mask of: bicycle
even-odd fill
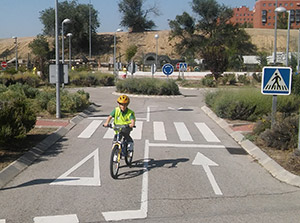
[[[106,127],[111,128],[116,132],[113,143],[112,148],[110,160],[110,173],[112,177],[112,178],[116,179],[118,175],[118,172],[120,167],[120,163],[122,156],[125,157],[125,163],[130,167],[132,163],[133,155],[133,151],[129,151],[128,148],[128,143],[123,134],[121,133],[129,129],[129,125],[114,125],[114,127],[111,123],[110,125]]]

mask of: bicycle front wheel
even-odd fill
[[[115,179],[117,178],[120,164],[120,159],[119,146],[117,145],[115,145],[112,150],[111,154],[110,165],[110,171],[111,177]]]
[[[130,167],[132,163],[133,157],[133,153],[135,152],[131,151],[130,152],[127,148],[126,153],[125,160],[126,164]]]

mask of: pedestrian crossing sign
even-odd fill
[[[291,92],[292,73],[292,69],[288,67],[265,67],[263,68],[262,81],[261,90],[262,94],[279,95],[289,95]]]

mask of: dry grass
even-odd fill
[[[159,34],[158,45],[158,53],[161,55],[168,55],[171,59],[180,58],[180,55],[177,55],[174,49],[174,46],[176,42],[175,40],[169,41],[169,30],[162,30],[160,31],[153,31],[141,33],[133,33],[123,32],[117,33],[118,40],[117,45],[118,53],[125,54],[126,49],[131,45],[134,44],[138,46],[137,58],[141,58],[143,54],[144,55],[151,52],[156,52],[156,41],[154,37],[155,34]],[[249,29],[249,28],[245,31],[250,35],[252,43],[256,45],[259,50],[264,51],[271,55],[273,51],[274,41],[274,29]],[[28,45],[35,37],[18,37],[18,55],[20,59],[27,59],[28,55],[30,52]],[[14,44],[14,40],[11,38],[7,39],[0,39],[0,54],[6,50],[6,49],[11,50],[11,54],[6,58],[9,60],[15,57]],[[277,34],[277,52],[286,52],[286,43],[287,31],[278,29]],[[297,52],[298,42],[298,30],[290,30],[290,52]],[[111,59],[113,52],[110,52],[105,55],[101,56],[100,61],[106,63]],[[99,35],[113,35],[113,33],[99,33]],[[54,41],[50,41],[51,44]]]

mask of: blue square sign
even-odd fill
[[[291,92],[292,73],[292,69],[288,67],[265,67],[263,68],[262,81],[261,90],[262,94],[277,95],[289,95]]]

